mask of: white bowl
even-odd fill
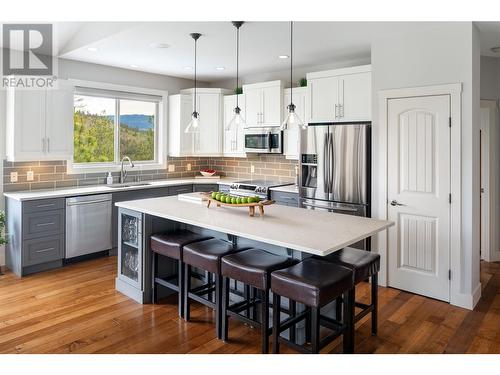
[[[210,177],[216,174],[216,172],[211,172],[213,173],[202,171],[200,171],[201,175],[205,177]]]

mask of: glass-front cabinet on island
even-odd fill
[[[144,278],[145,270],[145,261],[143,234],[143,221],[142,214],[122,208],[120,208],[118,218],[118,275],[116,279],[116,289],[140,303],[145,303],[149,298],[149,293],[145,293],[148,289]]]

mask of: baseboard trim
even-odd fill
[[[457,293],[452,295],[450,300],[450,304],[456,306],[464,308],[469,310],[473,310],[476,305],[481,297],[481,284],[479,283],[471,294]]]

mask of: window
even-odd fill
[[[77,88],[74,98],[74,154],[73,163],[77,166],[102,166],[119,163],[124,156],[128,156],[137,164],[158,163],[158,120],[159,106],[163,97],[106,90],[83,88]]]

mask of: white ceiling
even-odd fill
[[[198,40],[198,74],[201,81],[217,81],[235,76],[235,29],[230,22],[89,22],[83,23],[65,22],[56,24],[55,34],[58,42],[58,55],[63,58],[185,78],[192,78],[194,70],[188,70],[184,67],[194,65],[194,43],[188,33],[199,32],[204,35]],[[298,67],[303,66],[315,66],[350,60],[370,58],[371,40],[392,34],[395,23],[385,22],[295,22],[294,27],[294,65]],[[288,69],[290,59],[279,59],[277,55],[289,55],[289,22],[246,22],[240,30],[240,74],[245,75]],[[481,33],[482,55],[500,56],[489,51],[491,47],[500,46],[500,22],[477,22]],[[416,22],[398,23],[398,30],[418,31],[420,24]],[[170,47],[165,49],[151,48],[151,43],[167,43]],[[215,67],[226,67],[221,72]],[[98,48],[93,52],[87,48]]]

